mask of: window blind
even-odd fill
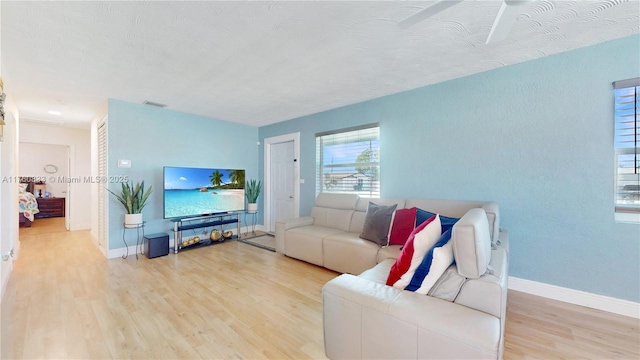
[[[379,123],[356,128],[352,128],[331,132],[316,134],[316,195],[322,192],[343,193],[353,193],[368,197],[380,198],[380,159]]]
[[[640,140],[640,121],[639,117],[640,101],[640,78],[614,82],[615,114],[615,121],[614,140],[616,171],[616,212],[635,212],[640,211],[640,154],[639,150]]]

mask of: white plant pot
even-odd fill
[[[134,228],[138,227],[143,224],[143,218],[142,213],[138,213],[140,214],[125,214],[125,227],[128,228]]]
[[[258,209],[258,204],[256,203],[248,203],[247,212],[251,214],[256,213],[257,213]]]

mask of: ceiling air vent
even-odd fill
[[[144,103],[142,104],[158,107],[163,108],[168,107],[166,106],[168,105],[159,103],[148,101],[144,101]]]

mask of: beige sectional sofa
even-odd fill
[[[322,194],[318,195],[310,216],[276,223],[276,252],[342,273],[323,287],[323,320],[326,356],[333,359],[380,358],[461,358],[502,358],[504,346],[504,325],[507,295],[508,261],[508,232],[499,229],[500,218],[498,205],[493,202],[417,199],[368,199],[349,194]],[[360,238],[369,201],[382,205],[396,204],[398,209],[415,207],[444,216],[461,219],[453,226],[452,237],[455,263],[450,266],[426,295],[398,289],[385,284],[390,270],[401,250],[399,245],[382,246]]]

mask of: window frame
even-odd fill
[[[330,193],[357,194],[364,197],[379,198],[381,190],[380,173],[380,123],[375,123],[324,132],[316,133],[316,172],[315,176],[316,184],[315,188],[316,196],[323,192]],[[368,162],[358,162],[357,159],[367,147],[361,146],[349,150],[359,152],[351,154],[354,159],[348,158],[342,162],[331,164],[326,163],[324,157],[325,147],[343,144],[347,145],[360,143],[370,141],[369,150],[376,152],[375,160],[370,158]],[[330,190],[325,187],[325,169],[336,169],[336,189]],[[375,168],[375,173],[373,177],[357,170],[342,172],[345,170],[359,167],[368,168]],[[371,178],[367,181],[359,176],[358,173]],[[370,147],[374,141],[378,147]],[[353,176],[352,180],[345,179]],[[348,141],[351,137],[354,141]],[[353,189],[348,189],[351,185]],[[344,175],[341,179],[340,174]],[[340,181],[344,182],[338,185]]]
[[[613,95],[614,105],[614,162],[614,208],[616,222],[621,222],[640,223],[640,203],[636,204],[622,203],[620,197],[621,187],[620,183],[624,181],[629,182],[633,182],[632,186],[640,187],[640,111],[639,107],[640,99],[640,78],[634,78],[615,82],[613,84],[614,91]],[[622,141],[622,136],[629,136],[629,134],[624,135],[619,133],[623,116],[618,116],[618,112],[622,110],[618,105],[618,90],[625,90],[631,88],[635,88],[634,97],[634,106],[632,132],[633,140],[627,142],[633,142],[633,147],[623,146],[618,146]],[[623,167],[619,166],[621,161],[620,156],[634,155],[632,159],[633,173],[621,174],[620,171]],[[637,190],[631,190],[631,197],[640,195]],[[626,176],[631,175],[632,180],[623,180],[620,176]]]

